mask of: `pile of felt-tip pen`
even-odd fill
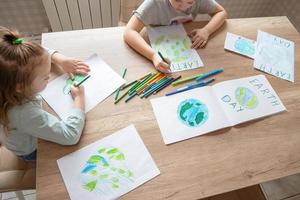
[[[181,78],[181,76],[179,76],[175,78],[166,75],[160,72],[156,72],[158,73],[149,73],[140,78],[125,85],[121,87],[118,91],[119,91],[115,97],[115,104],[125,97],[126,97],[125,101],[126,103],[130,100],[136,96],[140,96],[140,98],[146,98],[153,94],[157,93],[171,84]],[[119,92],[126,89],[126,88],[130,88],[119,97],[118,96]]]

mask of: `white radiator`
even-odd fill
[[[52,29],[52,31],[59,31],[74,30],[105,27],[117,26],[118,24],[120,13],[120,0],[42,0],[44,6]]]

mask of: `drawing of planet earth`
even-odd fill
[[[170,35],[166,36],[162,35],[155,40],[153,48],[157,51],[160,51],[164,56],[169,58],[172,62],[179,62],[187,60],[190,56],[190,44],[188,40],[189,39],[183,39],[183,38],[176,35]]]
[[[243,53],[247,55],[254,55],[255,53],[255,47],[253,43],[249,41],[242,38],[239,38],[235,43],[234,45],[235,49],[242,53]]]
[[[254,92],[253,92],[249,89],[245,87],[238,87],[235,91],[235,95],[236,99],[240,105],[245,107],[249,109],[255,109],[258,104],[258,99],[255,94]]]
[[[206,105],[200,101],[196,99],[188,99],[181,102],[178,107],[177,113],[178,117],[182,123],[189,127],[196,127],[200,126],[206,122],[208,118],[208,109]]]

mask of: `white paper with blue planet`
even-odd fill
[[[224,47],[227,50],[243,55],[248,57],[254,59],[255,54],[256,42],[247,38],[228,32],[226,36]]]
[[[273,114],[286,110],[276,93],[263,75],[259,75],[250,77],[226,81],[210,86],[195,89],[169,96],[159,97],[161,98],[151,99],[152,106],[165,144],[173,143],[200,135],[248,121]]]
[[[295,46],[294,42],[279,37],[262,31],[258,31],[257,40],[256,52],[255,56],[254,65],[255,68],[275,76],[288,81],[294,82],[294,64],[295,60],[294,56]]]

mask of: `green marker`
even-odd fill
[[[87,76],[78,83],[75,84],[75,87],[78,87],[89,78],[92,76],[90,75]]]
[[[176,81],[172,83],[172,86],[175,86],[179,84],[193,80],[194,80],[199,77],[203,75],[204,74],[199,74],[189,77],[184,78],[180,80]]]
[[[121,89],[122,86],[118,88],[115,96],[115,100],[117,100],[119,95],[119,93]],[[122,73],[122,78],[124,78],[126,74],[127,70],[127,68],[124,68],[123,75]]]

